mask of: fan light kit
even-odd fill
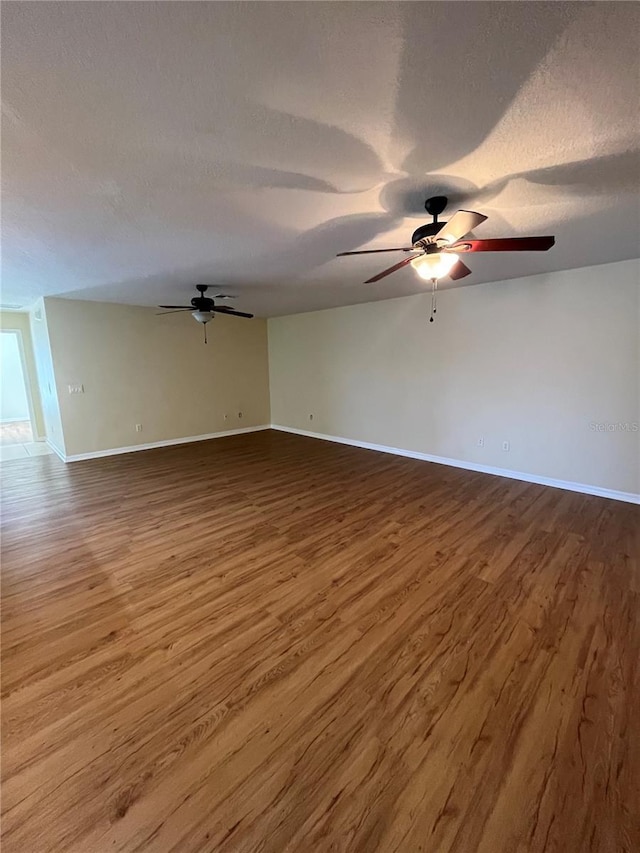
[[[198,322],[206,325],[206,324],[215,317],[212,311],[206,311],[196,310],[191,312],[193,317]]]
[[[190,312],[194,319],[203,325],[204,331],[204,342],[207,343],[207,339],[206,324],[213,320],[217,313],[246,318],[252,318],[253,314],[238,311],[232,308],[215,304],[215,299],[231,299],[236,298],[230,295],[221,293],[212,298],[205,296],[206,292],[210,287],[207,285],[199,284],[195,286],[200,295],[192,298],[190,306],[165,305],[157,307],[170,310],[162,311],[162,315],[170,313],[181,313],[186,311]]]
[[[431,281],[434,279],[439,279],[449,274],[453,267],[457,262],[456,255],[441,253],[426,254],[416,257],[411,261],[411,265],[422,279]]]
[[[425,208],[434,220],[416,229],[411,238],[412,245],[408,247],[340,252],[338,257],[343,256],[392,252],[412,253],[409,257],[369,279],[365,283],[374,283],[410,264],[422,279],[432,282],[431,323],[436,312],[437,281],[447,276],[456,281],[471,274],[471,270],[457,256],[462,253],[522,251],[548,251],[555,243],[554,236],[544,236],[517,238],[504,238],[480,240],[467,238],[471,231],[487,219],[483,214],[464,210],[457,211],[448,222],[439,222],[438,217],[446,208],[448,199],[442,195],[426,199]]]

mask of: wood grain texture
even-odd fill
[[[636,853],[640,848],[640,585],[638,579],[638,507],[272,431],[64,466],[54,456],[4,463],[2,598],[3,664],[2,853],[154,851],[413,853],[542,853]]]

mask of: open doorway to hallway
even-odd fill
[[[29,443],[33,441],[32,414],[22,355],[22,342],[19,330],[3,330],[0,336],[0,439],[1,445]]]
[[[0,331],[0,460],[23,458],[51,453],[46,443],[35,441],[33,402],[27,380],[24,348],[20,330],[4,330]]]

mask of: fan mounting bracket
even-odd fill
[[[204,297],[204,295],[208,289],[209,285],[198,284],[197,283],[196,288]]]

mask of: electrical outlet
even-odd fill
[[[223,417],[224,417],[224,421],[227,421],[228,419],[228,414],[225,413]]]
[[[477,446],[480,447],[484,447],[484,439],[483,437],[479,437],[477,441]]]
[[[238,412],[238,417],[240,420],[243,416],[243,413],[241,412],[242,411]]]
[[[506,452],[510,451],[510,441],[506,440],[502,442],[502,450]]]
[[[311,412],[309,415],[309,420],[312,421],[314,417],[314,416]]]
[[[81,384],[68,384],[68,394],[80,394],[84,393],[84,386]]]
[[[141,432],[142,430],[142,424],[136,424],[135,426],[136,432]]]

